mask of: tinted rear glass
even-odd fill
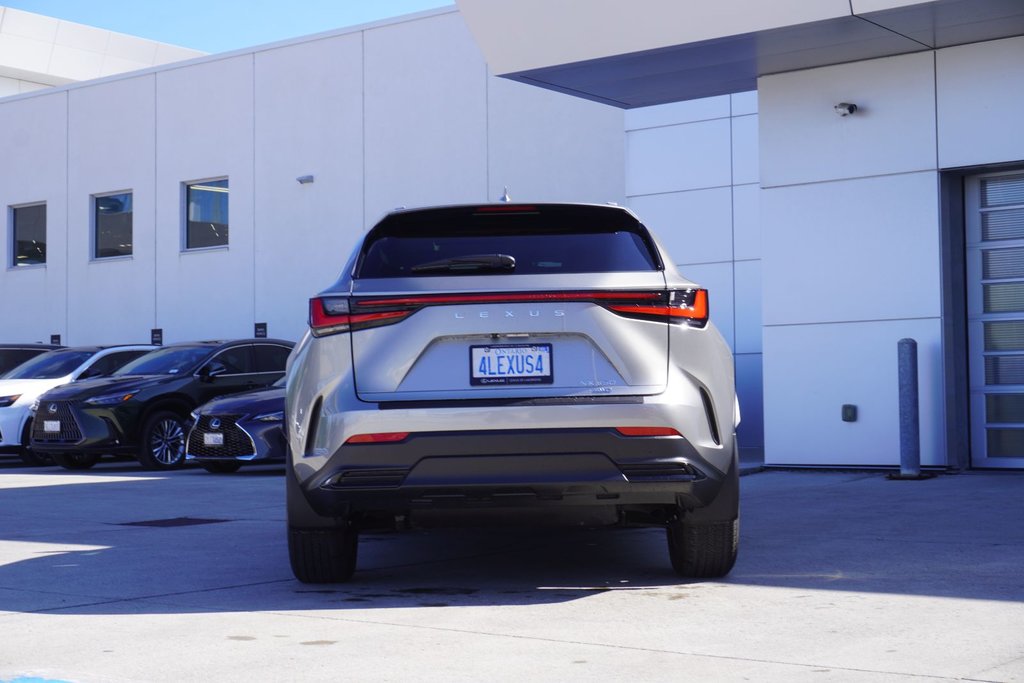
[[[359,278],[382,278],[467,275],[628,272],[660,270],[647,230],[624,212],[590,208],[578,212],[538,210],[518,213],[479,214],[467,209],[438,210],[386,219],[372,231],[365,242],[355,276]]]

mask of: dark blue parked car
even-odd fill
[[[283,462],[285,458],[285,441],[282,428],[285,397],[285,383],[283,378],[269,388],[215,399],[197,408],[191,415],[193,422],[186,444],[185,461],[198,463],[211,473],[228,473],[237,471],[243,464],[254,463]]]

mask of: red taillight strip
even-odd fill
[[[374,433],[353,435],[346,440],[345,444],[363,444],[392,443],[405,440],[409,436],[409,432],[390,432],[386,433]]]
[[[630,427],[616,427],[615,430],[624,436],[635,437],[652,437],[675,436],[682,436],[676,429],[669,427],[642,427],[632,426]]]
[[[356,306],[416,306],[438,304],[504,303],[566,301],[617,300],[655,301],[664,297],[664,292],[625,292],[555,292],[449,295],[419,295],[381,299],[353,300]]]

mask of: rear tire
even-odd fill
[[[738,553],[739,523],[738,518],[730,521],[697,523],[687,523],[685,519],[671,523],[667,529],[668,548],[672,566],[678,575],[689,578],[717,578],[727,575],[734,565]]]
[[[154,413],[148,417],[142,430],[137,458],[146,470],[169,470],[179,468],[184,462],[186,437],[187,432],[185,419],[173,411],[162,410]]]
[[[95,454],[81,453],[68,453],[66,454],[53,454],[52,457],[55,463],[68,470],[84,470],[92,468],[99,460],[100,456]]]
[[[289,526],[288,533],[288,543],[291,568],[296,579],[304,583],[340,583],[349,581],[355,570],[358,546],[358,532],[350,523],[335,529],[299,529]]]
[[[228,461],[230,462],[206,462],[200,463],[202,468],[206,470],[207,472],[217,474],[224,474],[233,473],[239,470],[241,466],[241,463]]]

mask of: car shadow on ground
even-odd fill
[[[895,594],[1024,602],[1024,585],[1018,568],[1024,563],[1024,538],[1019,525],[993,521],[990,513],[1020,511],[1020,477],[986,479],[985,493],[993,509],[950,514],[951,503],[977,483],[966,477],[946,477],[928,482],[886,482],[879,473],[816,474],[766,473],[744,478],[740,559],[730,576],[716,581],[688,581],[671,572],[662,529],[608,529],[489,526],[363,533],[355,580],[341,585],[304,585],[293,579],[287,562],[281,468],[254,468],[229,475],[212,475],[196,469],[160,474],[147,473],[129,464],[111,463],[81,476],[56,470],[55,484],[5,488],[0,516],[0,588],[10,611],[96,614],[273,611],[550,604],[582,599],[611,591],[641,591],[646,595],[680,601],[695,593],[735,586]]]

